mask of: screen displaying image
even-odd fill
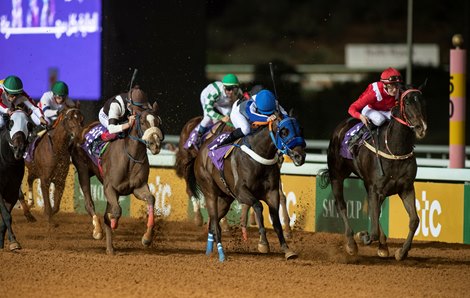
[[[16,75],[22,79],[25,91],[32,97],[36,99],[40,98],[44,92],[50,90],[51,85],[57,80],[65,81],[69,86],[70,92],[69,96],[73,99],[88,100],[99,100],[101,92],[101,0],[2,0],[0,7],[0,81],[9,75]]]

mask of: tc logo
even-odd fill
[[[440,234],[442,226],[438,221],[438,215],[442,214],[442,209],[439,201],[433,200],[430,204],[430,201],[426,199],[426,191],[422,191],[422,195],[421,202],[417,199],[415,200],[417,212],[420,218],[420,222],[418,228],[415,233],[415,237],[421,232],[423,236],[427,237],[431,234],[432,237],[438,237]]]

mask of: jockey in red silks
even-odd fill
[[[19,109],[23,110],[30,115],[31,120],[37,125],[47,125],[47,122],[42,112],[36,105],[29,95],[23,90],[23,84],[20,78],[13,75],[9,75],[3,82],[3,84],[0,84],[0,128],[4,126],[6,118],[12,114],[15,109]]]
[[[366,89],[355,102],[351,104],[348,110],[349,114],[353,117],[360,120],[365,124],[357,133],[353,135],[349,143],[350,149],[360,139],[369,126],[370,129],[379,126],[391,118],[391,110],[396,104],[399,99],[400,93],[399,84],[403,83],[402,77],[399,71],[394,68],[387,68],[382,73],[380,77],[380,81],[369,84]]]

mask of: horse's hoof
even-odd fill
[[[104,236],[102,231],[98,232],[93,231],[93,237],[95,240],[99,240],[103,239]]]
[[[109,255],[115,255],[115,253],[114,248],[110,249],[106,249],[106,254]]]
[[[389,250],[387,245],[383,245],[385,246],[379,246],[378,250],[377,251],[378,256],[382,258],[386,258],[389,257]]]
[[[12,242],[14,243],[10,243],[9,247],[10,251],[14,251],[23,249],[22,248],[21,245],[17,242]]]
[[[405,259],[406,258],[408,254],[407,252],[403,254],[402,253],[402,249],[397,249],[395,253],[395,258],[397,261],[401,261]]]
[[[142,243],[144,247],[149,247],[151,245],[152,241],[151,239],[147,239],[146,237],[142,237]]]
[[[286,260],[290,260],[298,258],[298,254],[291,250],[287,250],[285,253],[285,258]]]
[[[26,203],[29,208],[33,208],[35,206],[34,201],[33,199],[27,199]]]
[[[346,244],[345,248],[346,252],[350,255],[353,256],[357,255],[358,251],[357,243],[353,242],[351,243]]]
[[[269,253],[270,249],[269,250],[269,245],[265,244],[263,244],[259,243],[258,246],[258,251],[261,253],[265,254]]]

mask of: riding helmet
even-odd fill
[[[236,75],[232,74],[228,74],[223,77],[222,82],[224,86],[239,86],[239,81]]]
[[[390,67],[390,68],[385,69],[382,73],[380,77],[381,82],[382,82],[385,84],[392,84],[399,83],[403,82],[401,74],[397,69],[393,68]]]
[[[255,102],[258,110],[261,114],[268,115],[270,115],[274,113],[276,109],[276,102],[274,94],[271,91],[264,89],[257,93],[257,94],[255,98]]]
[[[16,76],[12,75],[10,75],[4,80],[3,85],[4,88],[6,92],[13,95],[20,94],[23,92],[23,84],[20,78]]]
[[[129,93],[129,98],[132,104],[139,106],[143,105],[147,103],[148,103],[148,98],[146,94],[141,90],[139,86],[136,86],[132,88]]]
[[[56,81],[52,87],[52,91],[54,95],[63,96],[68,96],[69,91],[68,87],[66,83],[62,81]]]

